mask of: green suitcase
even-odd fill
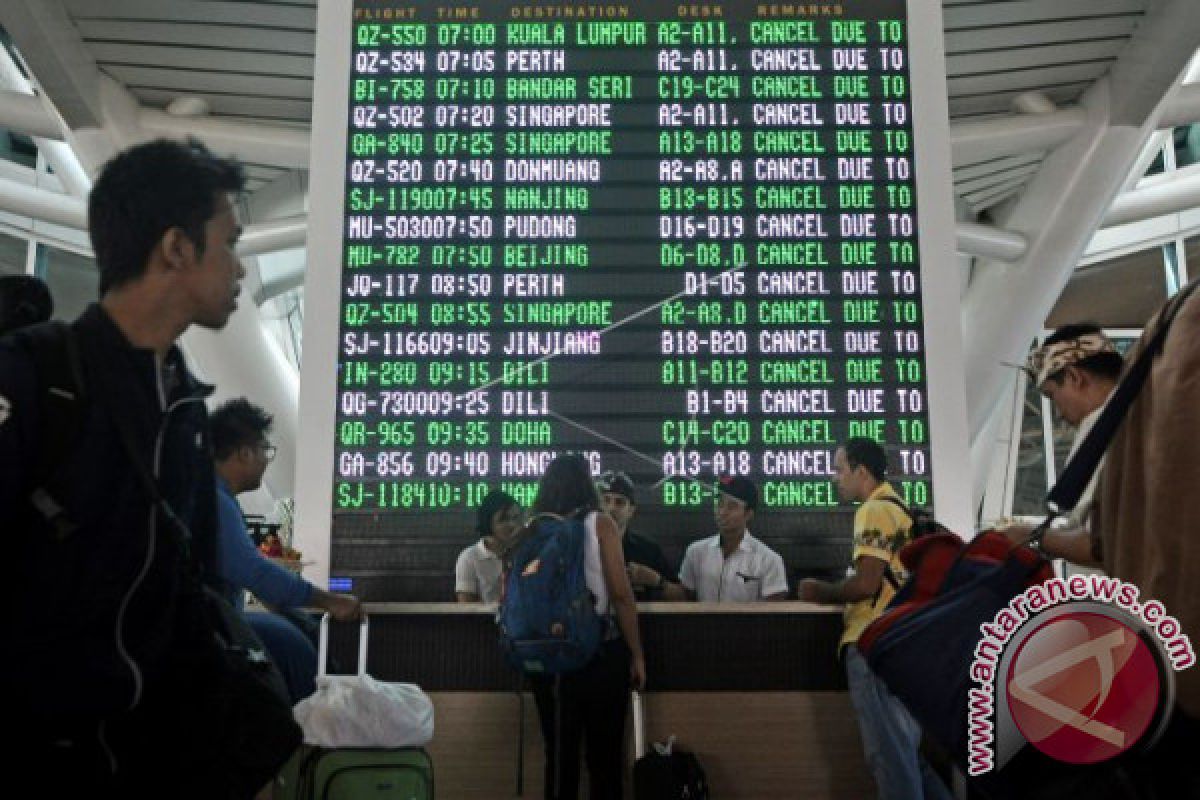
[[[419,748],[352,748],[330,749],[302,745],[276,779],[274,797],[278,800],[434,800],[434,779],[432,762],[426,752]]]
[[[390,748],[382,747],[349,747],[329,748],[303,744],[293,755],[275,779],[272,794],[274,800],[434,800],[434,774],[432,762],[427,752],[419,747]],[[318,678],[326,674],[329,615],[325,614],[321,620],[318,650]],[[359,635],[358,674],[365,675],[368,634],[368,620],[363,618]]]

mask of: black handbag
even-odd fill
[[[240,612],[215,591],[205,585],[182,601],[178,625],[189,630],[177,637],[156,702],[157,714],[185,715],[181,733],[186,739],[187,759],[197,766],[198,774],[184,791],[208,796],[251,797],[277,774],[302,741],[302,731],[294,720],[286,683]],[[202,765],[211,765],[211,772]]]

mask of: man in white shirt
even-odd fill
[[[1048,398],[1061,418],[1077,430],[1067,462],[1072,458],[1103,410],[1116,386],[1123,367],[1123,360],[1113,344],[1096,325],[1077,324],[1060,327],[1030,356],[1027,369],[1040,392]],[[1049,555],[1064,558],[1075,564],[1093,564],[1099,561],[1094,555],[1088,519],[1097,478],[1103,467],[1102,461],[1073,511],[1067,516],[1067,525],[1049,530],[1042,541],[1042,548]],[[1033,529],[1027,526],[1013,526],[1004,531],[1012,541],[1023,541]]]
[[[787,600],[788,590],[784,563],[780,555],[749,534],[748,525],[754,516],[758,497],[757,487],[750,479],[742,477],[724,477],[717,483],[718,495],[715,516],[719,534],[690,544],[686,552],[680,571],[680,580],[688,598],[702,602],[750,602]]]

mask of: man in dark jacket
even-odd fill
[[[7,617],[2,671],[8,731],[22,739],[5,774],[13,782],[21,775],[93,795],[139,796],[164,774],[211,787],[210,796],[238,794],[219,785],[219,770],[194,732],[194,701],[213,672],[192,658],[211,634],[199,598],[201,581],[212,582],[215,568],[215,487],[203,400],[210,391],[191,376],[175,341],[193,324],[219,330],[234,310],[244,270],[234,250],[241,229],[231,200],[244,186],[240,167],[211,155],[202,145],[155,141],[126,150],[105,165],[89,197],[89,231],[100,277],[100,298],[72,324],[82,401],[74,403],[78,418],[58,418],[59,399],[51,397],[28,339],[19,333],[0,341],[0,404],[8,410],[0,420],[0,511],[6,547],[5,606]],[[61,425],[74,425],[61,459],[42,475],[38,460]],[[153,500],[146,471],[162,499]]]

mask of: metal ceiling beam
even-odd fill
[[[16,114],[24,117],[33,124],[28,132],[33,137],[40,152],[66,190],[76,197],[86,197],[91,187],[91,180],[70,145],[61,140],[64,129],[62,122],[44,94],[38,97],[34,97],[34,88],[7,49],[0,47],[0,89],[6,90],[0,108],[11,106]],[[57,135],[52,138],[43,137],[38,134],[44,131],[55,132],[57,128]]]
[[[253,124],[200,116],[193,117],[172,115],[155,109],[143,108],[139,112],[139,122],[148,135],[172,138],[197,137],[213,150],[223,155],[236,157],[244,161],[296,169],[308,169],[311,134],[308,129],[266,124]]]
[[[0,177],[0,212],[5,212],[82,231],[87,231],[87,209],[84,201],[70,196]],[[247,225],[239,241],[237,251],[240,258],[304,246],[307,232],[307,217],[302,215]]]
[[[99,126],[102,120],[98,98],[99,70],[88,49],[60,0],[4,0],[0,5],[0,22],[12,38],[37,79],[39,85],[51,99],[68,127],[72,129]]]
[[[990,226],[967,222],[958,222],[956,226],[956,246],[959,253],[1007,262],[1018,261],[1028,248],[1028,241],[1022,234]]]
[[[977,269],[964,298],[962,317],[964,332],[964,367],[971,434],[974,440],[984,430],[1000,395],[1005,376],[1004,362],[1021,362],[1035,332],[1039,330],[1148,138],[1158,127],[1165,105],[1164,100],[1181,81],[1186,66],[1200,44],[1200,14],[1195,13],[1194,0],[1165,0],[1150,9],[1108,75],[1086,91],[1080,103],[1088,118],[1076,135],[1052,152],[1021,198],[999,225],[1027,236],[1030,245],[1022,258],[1014,264]],[[982,492],[983,467],[975,463],[976,493]]]
[[[1179,87],[1168,106],[1165,110],[1160,121],[1160,128],[1172,128],[1193,123],[1200,121],[1200,84],[1190,84]]]
[[[1076,135],[1086,122],[1086,114],[1081,108],[1069,108],[1044,114],[1022,114],[975,121],[952,123],[950,128],[953,165],[957,167],[1024,153],[1051,150]]]
[[[1141,221],[1150,218],[1200,207],[1200,164],[1189,167],[1159,176],[1149,185],[1126,192],[1117,197],[1103,220],[1103,226],[1108,227]]]
[[[281,219],[249,224],[243,231],[238,243],[237,252],[242,257],[280,251],[305,246],[307,233],[307,215],[297,215]]]
[[[0,178],[0,211],[6,212],[79,230],[86,230],[86,206],[83,200],[66,195],[50,191],[4,178]]]
[[[63,139],[63,129],[61,121],[46,108],[41,97],[27,93],[9,89],[0,89],[0,128],[18,132],[31,136],[59,140]]]

